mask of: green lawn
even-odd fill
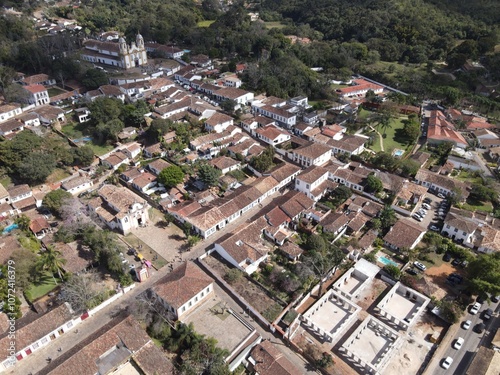
[[[407,117],[399,117],[401,118],[391,119],[391,127],[386,129],[382,129],[379,127],[374,127],[383,135],[385,131],[386,136],[383,138],[384,150],[386,152],[392,153],[393,150],[398,149],[407,150],[408,145],[404,139],[398,134],[404,126],[402,122]],[[374,143],[370,148],[374,151],[378,152],[382,150],[381,149],[378,135],[377,137],[376,135]]]
[[[0,184],[4,186],[6,188],[12,183],[11,178],[8,176],[7,175],[3,176],[0,180]]]
[[[112,145],[97,145],[91,142],[86,143],[84,144],[87,145],[91,147],[96,155],[99,156],[103,155],[113,150],[114,146]]]
[[[47,89],[49,96],[49,97],[53,97],[64,93],[67,92],[59,88],[55,87],[50,87],[52,88]]]
[[[46,182],[49,183],[54,183],[59,181],[70,176],[71,174],[67,171],[63,169],[59,168],[57,168],[47,177]]]
[[[455,176],[451,176],[458,180],[466,182],[470,182],[470,183],[482,185],[483,182],[481,177],[480,176],[476,176],[472,173],[466,170],[462,170]]]
[[[479,211],[486,212],[490,213],[493,212],[493,207],[491,203],[489,202],[472,202],[468,200],[466,201],[468,202],[460,206],[462,208],[469,211]]]
[[[197,26],[202,28],[209,27],[213,22],[214,24],[215,20],[206,20],[204,21],[199,21],[197,24]]]
[[[58,285],[54,281],[54,279],[50,273],[46,272],[41,278],[39,283],[31,285],[28,290],[28,295],[32,302],[54,290]]]
[[[266,28],[270,29],[271,28],[282,28],[287,26],[278,21],[275,22],[265,22],[265,24]]]
[[[83,128],[81,124],[73,123],[68,124],[62,127],[62,132],[69,137],[73,139],[76,139],[81,138],[84,136],[83,132]]]
[[[374,114],[374,112],[367,110],[363,108],[360,108],[357,113],[357,118],[361,120],[365,120],[371,116],[375,115]]]

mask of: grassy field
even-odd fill
[[[491,203],[489,202],[474,202],[467,200],[467,203],[464,204],[460,207],[462,208],[469,211],[479,211],[486,212],[490,213],[493,212],[493,207]]]
[[[64,93],[67,92],[59,88],[55,87],[52,87],[47,89],[50,98]]]
[[[214,24],[215,20],[205,20],[203,21],[199,21],[197,24],[197,26],[202,28],[209,27],[213,22]]]
[[[89,143],[84,144],[90,146],[93,150],[95,155],[100,156],[105,154],[113,150],[114,146],[112,145],[97,145],[91,142],[87,142]]]
[[[7,175],[3,176],[0,180],[0,184],[4,186],[6,188],[12,183],[11,178],[8,176]]]
[[[54,183],[70,176],[71,174],[66,171],[66,170],[58,168],[57,168],[47,177],[46,182],[49,183]]]
[[[406,117],[401,117],[396,119],[391,119],[391,127],[385,129],[375,128],[383,135],[385,131],[386,136],[383,139],[384,151],[387,152],[392,153],[393,150],[398,149],[406,150],[408,146],[405,139],[401,137],[400,133],[403,128],[402,120],[406,119]],[[378,152],[381,151],[381,148],[378,135],[375,139],[374,144],[370,148],[374,151]]]
[[[458,175],[453,177],[456,179],[461,181],[468,182],[481,185],[483,183],[481,177],[474,174],[466,170],[461,170],[463,171],[459,171]]]
[[[54,281],[54,279],[50,273],[46,272],[41,278],[39,283],[30,286],[28,290],[28,294],[31,298],[31,302],[36,300],[41,297],[47,294],[57,287],[57,285]]]
[[[270,29],[271,28],[282,28],[287,26],[278,21],[275,22],[265,22],[265,24],[266,28]]]
[[[73,139],[76,139],[84,137],[82,125],[80,124],[75,123],[71,123],[62,127],[62,132],[69,137]]]

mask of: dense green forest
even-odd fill
[[[80,35],[60,35],[56,37],[42,37],[33,30],[33,23],[27,15],[40,3],[33,1],[31,10],[21,1],[13,1],[27,16],[21,18],[6,16],[0,26],[0,64],[30,73],[47,72],[61,81],[72,78],[87,79],[86,87],[93,87],[95,72],[87,72],[74,62],[83,37],[96,35],[105,30],[119,30],[131,39],[139,31],[147,41],[176,44],[189,49],[194,53],[203,53],[227,61],[226,70],[234,69],[235,63],[243,61],[249,64],[243,78],[247,89],[284,97],[306,94],[313,100],[336,99],[328,80],[348,78],[353,73],[363,74],[412,93],[416,96],[400,99],[412,102],[415,98],[432,97],[453,105],[465,101],[485,111],[498,111],[498,101],[473,94],[479,83],[500,80],[500,53],[494,51],[498,41],[498,27],[500,19],[500,2],[492,0],[473,1],[451,0],[267,0],[251,3],[235,2],[224,12],[218,0],[169,0],[84,0],[78,8],[68,7],[50,8],[46,13],[52,18],[63,17],[76,19],[83,29]],[[433,70],[446,68],[450,72],[462,66],[467,59],[480,60],[486,67],[486,72],[455,73],[455,79],[445,75],[433,74]],[[311,39],[309,44],[293,44],[285,35],[295,35]],[[249,11],[259,12],[261,20],[250,22]],[[198,27],[197,23],[204,20],[215,21],[208,27]],[[10,78],[0,70],[0,85]],[[320,74],[312,70],[312,66],[324,68]]]

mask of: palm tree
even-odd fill
[[[39,259],[39,263],[42,269],[51,272],[53,278],[56,285],[58,284],[54,276],[54,272],[58,274],[60,280],[62,280],[62,275],[63,267],[67,260],[62,257],[62,253],[60,251],[56,250],[51,246],[47,246],[46,250],[41,254]]]

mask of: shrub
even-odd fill
[[[242,278],[243,274],[241,271],[235,268],[228,270],[224,276],[224,280],[230,284],[233,284],[240,280]]]

